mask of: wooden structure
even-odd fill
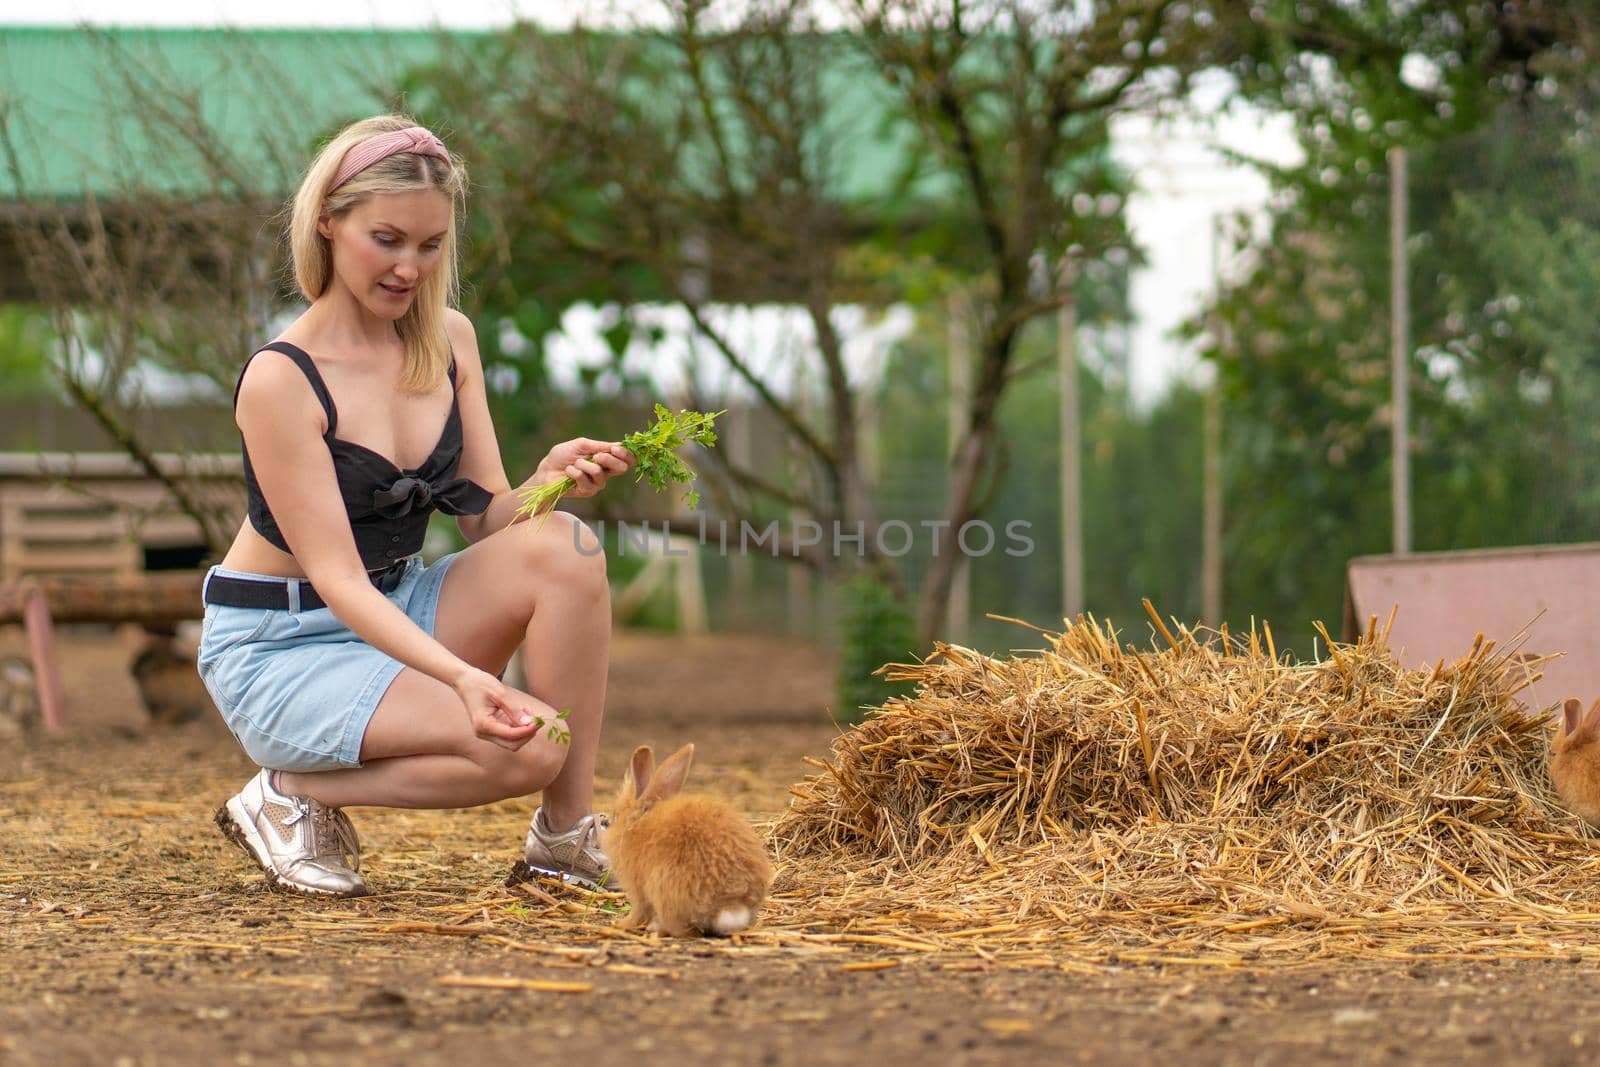
[[[0,453],[0,581],[14,581],[29,575],[133,576],[148,571],[198,566],[207,554],[206,538],[195,519],[181,512],[167,487],[125,455],[102,453],[9,453]],[[245,507],[240,456],[159,454],[155,460],[165,474],[180,477],[188,492],[230,526],[241,521]]]
[[[31,595],[41,595],[54,623],[101,622],[130,623],[167,630],[179,622],[197,618],[202,614],[201,595],[204,575],[199,569],[104,577],[77,575],[39,576],[0,583],[0,623],[24,622]]]
[[[55,622],[108,622],[141,624],[158,634],[171,634],[177,623],[202,615],[203,572],[195,570],[107,576],[69,575],[28,577],[0,583],[0,623],[22,623],[26,629],[38,708],[46,730],[59,731],[64,719],[65,699],[54,633]],[[171,645],[170,637],[158,637],[148,649]],[[139,678],[143,695],[145,679]]]
[[[1532,657],[1557,656],[1535,668],[1521,697],[1532,708],[1552,707],[1573,696],[1587,704],[1600,696],[1600,630],[1596,626],[1592,591],[1600,586],[1600,543],[1359,557],[1348,564],[1343,637],[1349,641],[1376,615],[1381,623],[1396,611],[1389,644],[1403,666],[1428,668],[1442,659],[1449,663],[1467,654],[1479,634],[1503,647],[1520,639],[1519,653]]]
[[[126,456],[115,454],[0,453],[0,622],[26,626],[41,718],[46,729],[59,730],[64,716],[64,696],[54,636],[55,622],[132,622],[169,635],[178,622],[201,616],[201,564],[211,553],[198,520],[180,510],[168,486]],[[186,493],[228,526],[240,522],[245,507],[239,456],[161,454],[155,459],[163,475],[180,479]]]

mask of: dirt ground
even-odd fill
[[[126,635],[78,635],[64,646],[72,717],[65,735],[0,741],[0,1065],[525,1063],[553,1056],[589,1064],[855,1064],[866,1061],[1147,1063],[1156,1058],[1195,1064],[1587,1064],[1600,1062],[1600,968],[1589,962],[1322,964],[1254,970],[1174,966],[1001,965],[984,953],[919,955],[804,922],[805,900],[784,900],[783,923],[736,941],[659,942],[611,930],[613,901],[540,887],[505,888],[531,802],[444,813],[355,810],[374,896],[352,901],[315,902],[268,892],[259,873],[210,825],[210,811],[251,773],[220,725],[148,726],[124,668],[132,652]],[[827,755],[831,665],[816,648],[780,638],[618,635],[600,787],[612,789],[626,753],[641,740],[666,748],[695,741],[697,786],[730,798],[759,821],[780,811],[807,758]]]

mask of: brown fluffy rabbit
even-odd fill
[[[693,759],[693,745],[686,745],[655,769],[652,748],[642,745],[634,752],[603,838],[617,878],[633,906],[617,925],[630,929],[646,926],[669,936],[687,936],[694,933],[728,935],[753,925],[774,873],[760,841],[750,824],[725,802],[704,796],[679,796]]]
[[[1600,829],[1600,700],[1596,702],[1580,720],[1581,706],[1579,700],[1569,699],[1564,702],[1562,731],[1553,741],[1550,765],[1550,773],[1557,792],[1568,808],[1591,826]]]

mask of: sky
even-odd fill
[[[1215,82],[1196,87],[1197,117],[1156,122],[1140,116],[1124,117],[1113,124],[1113,153],[1132,175],[1137,190],[1128,203],[1129,224],[1135,243],[1146,251],[1147,265],[1132,276],[1131,302],[1136,319],[1131,328],[1129,384],[1135,399],[1148,404],[1176,378],[1197,379],[1198,362],[1195,345],[1182,342],[1172,334],[1201,307],[1218,277],[1236,281],[1242,265],[1228,255],[1225,235],[1242,213],[1253,232],[1260,233],[1271,190],[1260,172],[1225,159],[1223,149],[1282,165],[1296,162],[1300,154],[1288,118],[1240,108],[1218,110],[1225,86]]]
[[[1128,385],[1136,403],[1150,404],[1178,380],[1196,380],[1199,371],[1194,345],[1179,341],[1172,332],[1193,315],[1211,286],[1214,272],[1238,268],[1213,252],[1219,218],[1241,212],[1260,219],[1269,193],[1261,175],[1223,159],[1222,148],[1281,163],[1293,160],[1297,151],[1287,120],[1239,110],[1219,112],[1222,87],[1214,83],[1196,92],[1197,116],[1157,123],[1139,117],[1122,118],[1114,128],[1114,153],[1133,176],[1138,192],[1128,203],[1129,224],[1148,261],[1133,277],[1134,322],[1126,334]],[[275,0],[0,0],[0,25],[69,25],[77,23],[158,27],[239,26],[278,27],[489,28],[505,25],[519,17],[554,27],[570,26],[581,17],[588,25],[648,23],[662,7],[656,0]],[[592,315],[574,320],[575,350],[605,351]],[[785,346],[776,340],[767,346],[775,351]]]

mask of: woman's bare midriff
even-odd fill
[[[279,577],[306,578],[305,573],[293,556],[269,543],[246,519],[243,523],[231,546],[219,564],[223,569],[246,573]]]

